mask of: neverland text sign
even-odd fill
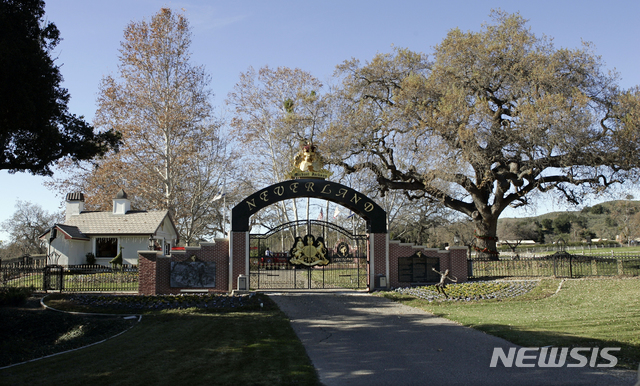
[[[232,231],[239,232],[245,232],[249,230],[249,217],[260,210],[277,202],[287,199],[306,197],[320,198],[343,205],[359,215],[367,221],[368,231],[372,233],[386,233],[386,212],[375,202],[359,192],[353,189],[338,183],[315,179],[296,179],[275,184],[256,192],[243,200],[232,209]]]

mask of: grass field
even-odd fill
[[[625,246],[613,248],[611,247],[596,247],[594,246],[590,248],[586,245],[582,247],[569,246],[564,249],[569,253],[579,255],[594,255],[599,256],[603,255],[611,257],[615,257],[617,255],[627,255],[640,254],[640,246]],[[544,247],[528,246],[517,246],[516,251],[521,254],[532,253],[538,256],[551,255],[559,251],[550,247],[547,251]],[[501,255],[506,256],[510,255],[511,249],[500,249]]]
[[[303,347],[290,326],[287,317],[265,296],[261,310],[237,312],[203,312],[197,309],[181,310],[166,310],[143,315],[140,323],[124,334],[95,346],[38,361],[0,370],[0,385],[49,385],[53,384],[76,385],[213,385],[318,385],[317,375]]]
[[[636,369],[640,360],[640,278],[610,279],[592,279],[568,280],[564,282],[560,291],[554,295],[561,280],[542,280],[538,287],[525,295],[509,299],[471,302],[431,302],[395,292],[386,292],[383,296],[417,307],[457,322],[505,339],[519,345],[531,347],[553,346],[558,347],[621,347],[621,351],[616,356],[619,361],[618,366]]]

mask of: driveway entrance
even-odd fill
[[[502,347],[506,353],[509,347],[517,347],[502,339],[457,324],[446,319],[363,292],[342,290],[325,292],[272,292],[268,294],[289,318],[292,326],[304,345],[309,356],[319,374],[321,383],[326,386],[337,385],[400,385],[404,386],[419,385],[462,385],[467,386],[488,385],[581,385],[634,385],[636,374],[632,371],[621,371],[598,368],[519,368],[489,367],[494,347]]]

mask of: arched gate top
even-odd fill
[[[347,186],[334,182],[317,179],[296,179],[278,183],[260,190],[244,199],[232,209],[232,232],[249,232],[249,218],[260,210],[275,203],[288,199],[312,197],[327,200],[341,205],[348,208],[364,219],[367,225],[367,231],[371,233],[387,233],[386,224],[386,212],[375,202],[361,193]]]

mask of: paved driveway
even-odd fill
[[[584,368],[521,368],[489,367],[494,347],[501,347],[507,352],[509,347],[517,347],[509,342],[457,324],[446,319],[366,293],[345,290],[329,292],[268,292],[270,296],[288,316],[296,333],[304,345],[324,385],[436,385],[440,386],[457,385],[635,385],[635,372]]]

